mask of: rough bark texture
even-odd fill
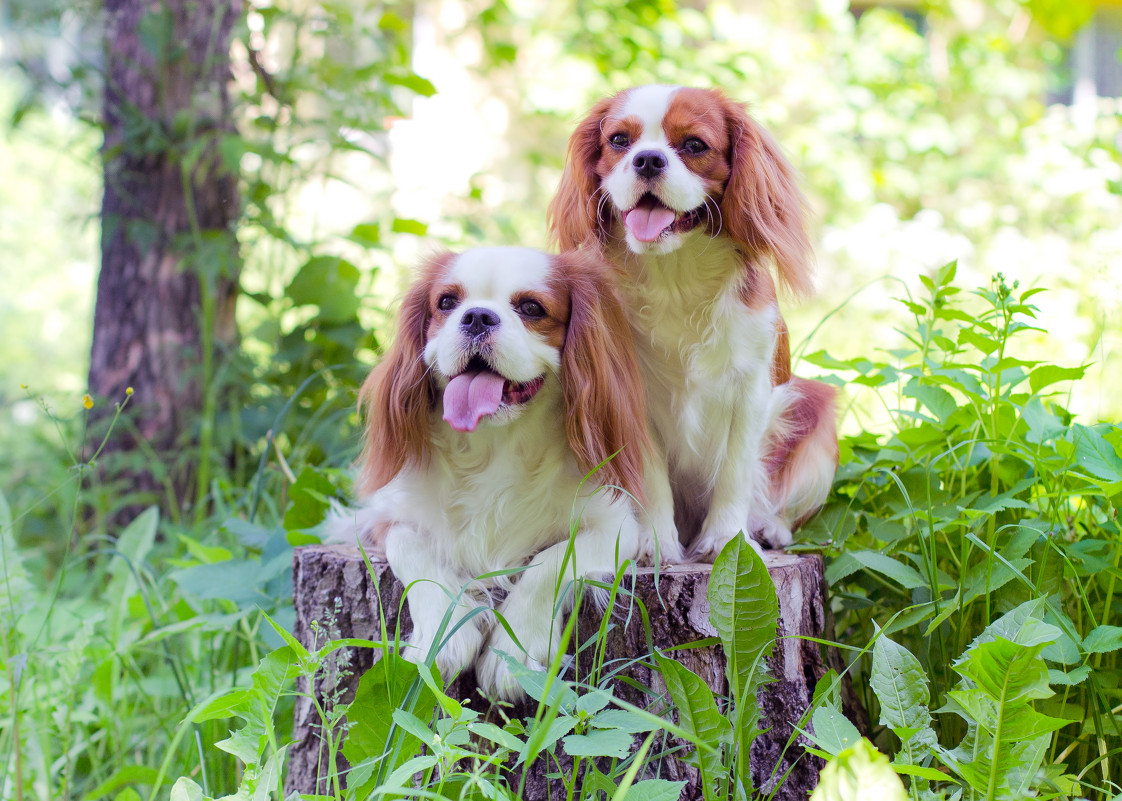
[[[775,682],[760,689],[761,727],[771,729],[752,745],[750,762],[755,786],[767,789],[791,766],[791,771],[775,797],[786,801],[805,800],[816,783],[821,762],[805,753],[799,741],[787,746],[794,725],[811,703],[815,683],[825,670],[817,645],[797,636],[820,637],[824,626],[824,577],[820,557],[775,553],[764,556],[780,602],[780,638],[769,666]],[[311,546],[297,549],[294,561],[296,636],[308,646],[325,635],[314,630],[313,623],[333,636],[379,640],[379,608],[391,633],[399,622],[403,637],[410,631],[409,613],[402,602],[403,589],[384,563],[374,563],[374,578],[369,575],[358,549],[348,546]],[[709,621],[707,595],[710,565],[683,565],[663,569],[656,583],[652,568],[637,572],[634,594],[648,609],[653,643],[662,650],[717,636]],[[321,763],[318,717],[310,698],[299,697],[295,714],[295,742],[289,751],[286,794],[325,792],[326,769]],[[606,660],[631,659],[650,652],[639,614],[629,614],[622,601],[611,612],[615,626],[609,631]],[[615,695],[656,712],[664,707],[665,686],[657,672],[643,661],[625,673],[635,684],[615,681]],[[717,645],[673,652],[673,656],[703,678],[719,695],[727,692],[723,650]],[[314,693],[321,699],[333,695],[349,702],[359,678],[381,654],[368,649],[351,649],[348,660],[353,672],[342,679],[318,677]],[[674,758],[665,758],[659,765],[659,778],[688,781],[682,799],[701,799],[697,770]],[[557,797],[558,785],[550,787],[539,766],[531,769],[524,797],[529,801]],[[593,604],[584,604],[578,623],[578,643],[599,628],[602,617]],[[482,710],[486,702],[478,694],[471,675],[461,676],[448,691],[458,698],[474,696],[473,707]],[[504,710],[511,716],[534,713],[528,706]],[[639,690],[636,685],[649,688],[654,694]]]
[[[240,212],[236,176],[219,158],[219,139],[233,131],[229,94],[231,30],[240,12],[241,0],[105,0],[106,81],[104,99],[104,190],[102,210],[102,262],[98,282],[89,378],[90,391],[99,402],[94,421],[103,423],[131,385],[130,425],[121,427],[109,441],[106,452],[135,450],[143,439],[161,456],[171,455],[202,408],[205,345],[208,338],[214,347],[233,341],[238,254],[233,224]],[[143,491],[156,485],[146,469],[127,470]]]

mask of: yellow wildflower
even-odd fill
[[[94,402],[91,396],[88,393],[83,395],[82,400],[84,408],[88,410],[94,406]]]
[[[125,391],[126,396],[132,396],[134,391],[132,387],[128,386]]]

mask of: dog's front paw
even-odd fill
[[[708,520],[700,534],[690,547],[689,556],[692,561],[708,563],[713,563],[724,547],[733,537],[742,535],[742,531],[738,528],[731,530],[727,527],[710,526]],[[762,555],[762,547],[751,537],[746,537],[747,540],[756,551]]]
[[[483,645],[484,638],[474,620],[466,622],[448,638],[447,632],[438,642],[434,637],[415,631],[408,639],[402,653],[405,658],[418,663],[425,662],[436,641],[437,648],[434,660],[445,682],[449,682],[475,659]]]
[[[637,558],[638,564],[648,566],[658,563],[664,564],[668,563],[679,564],[685,559],[685,553],[679,541],[676,527],[671,526],[668,531],[661,530],[647,532],[640,537]]]
[[[783,548],[791,544],[792,540],[792,533],[790,529],[778,516],[769,515],[765,517],[753,518],[748,525],[753,540],[757,540],[772,549]]]

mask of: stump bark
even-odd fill
[[[804,737],[792,733],[811,703],[815,684],[826,670],[817,644],[804,637],[821,637],[825,625],[823,564],[819,556],[772,552],[763,557],[777,591],[780,612],[779,639],[768,668],[775,681],[760,689],[761,727],[768,730],[751,745],[750,765],[755,786],[770,791],[782,780],[775,798],[785,801],[805,801],[816,784],[822,762],[804,751]],[[310,647],[321,645],[325,635],[380,640],[380,613],[391,635],[398,624],[404,638],[411,626],[402,588],[385,563],[374,562],[371,576],[357,547],[316,545],[297,549],[294,558],[296,637]],[[637,569],[632,593],[648,609],[652,643],[663,652],[717,635],[709,620],[707,593],[711,565],[696,564],[662,567],[656,579],[654,568]],[[294,741],[289,753],[286,793],[326,793],[324,755],[320,753],[319,716],[304,684],[296,703]],[[609,613],[614,618],[607,637],[605,662],[615,659],[631,660],[651,652],[639,614],[629,614],[622,599]],[[615,696],[654,711],[669,705],[665,684],[650,660],[640,660],[625,673],[631,681],[614,681]],[[360,677],[382,653],[371,649],[351,649],[347,657],[350,673],[340,678],[332,671],[320,671],[313,693],[321,701],[333,697],[349,702]],[[701,677],[719,696],[727,693],[724,654],[720,644],[672,651],[671,655]],[[671,758],[661,761],[658,778],[687,781],[681,799],[701,799],[698,771],[684,761]],[[483,710],[490,702],[479,694],[470,671],[456,680],[447,692],[457,698],[473,697],[473,708]],[[602,615],[592,603],[582,605],[574,642],[581,642],[600,627]],[[558,797],[542,771],[527,778],[525,801]],[[505,709],[507,716],[533,715],[529,701],[523,708]]]

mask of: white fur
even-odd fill
[[[744,259],[728,236],[712,238],[701,227],[684,233],[666,233],[650,244],[638,241],[628,230],[608,253],[623,269],[622,288],[646,387],[651,426],[666,463],[650,463],[646,478],[650,499],[649,512],[661,550],[673,559],[680,536],[691,542],[692,555],[709,561],[740,531],[760,533],[774,547],[791,543],[790,528],[768,497],[768,478],[763,460],[770,430],[776,427],[788,400],[771,382],[771,366],[778,339],[778,310],[775,304],[751,311],[740,298]],[[644,86],[625,95],[621,114],[640,117],[644,133],[603,182],[618,223],[648,190],[679,214],[697,208],[705,201],[704,185],[670,146],[660,124],[678,87]],[[655,187],[636,176],[632,153],[657,147],[667,157],[667,169]]]
[[[523,249],[488,249],[469,252],[457,258],[449,274],[467,290],[458,310],[481,305],[500,314],[500,335],[494,339],[494,362],[509,379],[523,380],[546,374],[545,385],[516,415],[503,417],[470,433],[457,432],[441,420],[437,409],[430,420],[431,460],[425,467],[408,467],[363,502],[357,513],[334,515],[327,528],[337,540],[355,541],[355,523],[362,532],[388,527],[384,550],[395,575],[405,584],[413,628],[405,656],[422,661],[435,649],[435,662],[448,679],[478,658],[477,678],[484,691],[511,699],[520,693],[506,665],[488,644],[533,667],[548,664],[560,634],[561,617],[551,614],[556,606],[570,608],[574,579],[611,573],[638,553],[639,529],[629,500],[610,496],[593,480],[581,486],[584,475],[567,443],[563,423],[565,410],[558,368],[561,353],[525,327],[510,307],[513,293],[543,286],[551,266],[544,254]],[[452,314],[425,346],[425,357],[440,379],[453,366],[463,367],[457,314]],[[497,607],[521,642],[524,652],[510,638],[491,613],[496,591],[507,591]],[[518,575],[479,579],[486,573],[529,565]],[[441,642],[475,607],[489,610],[466,621],[441,647]]]
[[[678,86],[651,85],[635,88],[625,96],[620,118],[637,117],[643,126],[642,138],[629,144],[627,156],[619,161],[602,183],[618,211],[625,212],[634,208],[648,190],[669,208],[679,212],[687,212],[702,206],[706,197],[704,182],[688,168],[666,137],[661,124]],[[667,159],[667,168],[656,185],[651,186],[637,179],[632,155],[651,150],[658,151]],[[635,253],[669,254],[682,245],[683,235],[669,232],[653,242],[641,242],[629,231],[625,231],[626,244]]]
[[[770,371],[777,340],[775,305],[749,311],[737,295],[742,273],[733,242],[696,230],[682,235],[682,245],[672,253],[639,255],[621,249],[611,255],[623,267],[622,292],[636,339],[636,346],[646,386],[652,429],[667,461],[647,477],[652,513],[662,549],[672,552],[679,531],[667,527],[674,517],[667,491],[658,492],[660,470],[666,471],[679,499],[679,522],[700,530],[680,532],[692,541],[693,554],[711,560],[738,531],[761,530],[774,546],[789,544],[790,532],[767,502],[767,477],[761,460],[769,431],[783,401],[772,388]],[[685,506],[709,510],[702,520],[692,520]]]

